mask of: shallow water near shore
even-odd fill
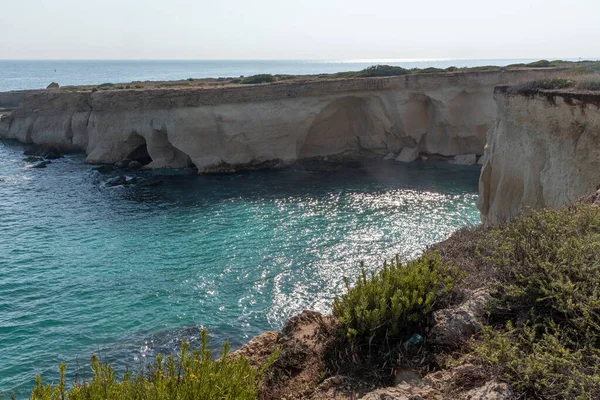
[[[106,187],[110,175],[103,175],[83,163],[84,155],[71,155],[53,162],[44,169],[32,169],[23,159],[23,147],[12,142],[0,143],[0,393],[20,387],[20,393],[27,393],[39,372],[47,379],[56,379],[58,363],[65,360],[70,367],[84,366],[93,350],[122,369],[136,368],[158,352],[174,351],[181,340],[196,337],[200,326],[208,327],[215,347],[227,338],[235,348],[264,330],[279,329],[287,318],[305,309],[329,312],[333,297],[343,292],[342,276],[356,276],[364,259],[369,269],[378,270],[383,259],[398,254],[407,259],[416,256],[428,245],[444,239],[459,227],[480,223],[475,205],[479,169],[439,163],[398,164],[393,162],[376,163],[364,168],[346,168],[330,172],[313,172],[293,169],[207,176],[173,172],[164,177],[164,184],[152,187],[130,186]]]

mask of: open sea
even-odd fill
[[[476,203],[479,168],[431,162],[402,165],[392,162],[375,163],[364,168],[347,168],[334,172],[310,172],[293,168],[202,177],[182,171],[151,171],[138,174],[163,176],[163,185],[152,187],[130,186],[109,187],[104,184],[114,176],[101,174],[83,163],[84,155],[71,155],[53,162],[45,169],[33,169],[24,159],[22,145],[9,141],[0,143],[0,395],[15,392],[19,398],[26,397],[38,373],[48,382],[56,379],[58,364],[63,360],[72,369],[79,366],[80,378],[93,351],[120,369],[137,369],[159,352],[168,353],[177,349],[181,341],[197,338],[200,327],[208,328],[215,348],[228,339],[235,349],[261,331],[280,328],[287,318],[307,308],[329,313],[334,297],[344,292],[342,277],[357,275],[362,259],[371,271],[380,268],[383,260],[399,254],[406,259],[414,257],[431,244],[444,239],[459,228],[480,223]],[[247,75],[265,72],[303,74],[362,69],[374,62],[231,61],[0,61],[0,91],[44,87],[53,80],[62,85]],[[530,60],[453,60],[432,62],[385,62],[407,67],[501,65]]]
[[[46,88],[51,82],[56,82],[63,86],[74,85],[113,83],[122,83],[136,81],[161,81],[194,78],[247,76],[264,73],[277,74],[309,74],[332,73],[344,71],[357,71],[375,64],[397,65],[408,69],[432,67],[445,68],[452,66],[461,67],[471,67],[487,65],[503,66],[516,63],[524,63],[535,61],[534,59],[464,59],[462,60],[431,60],[427,61],[385,60],[312,61],[308,60],[147,60],[0,60],[0,92],[14,90]]]

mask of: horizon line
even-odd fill
[[[431,62],[442,61],[462,61],[485,60],[571,60],[587,61],[588,60],[599,60],[600,58],[594,57],[529,57],[525,58],[517,57],[511,57],[505,58],[500,58],[376,58],[354,59],[321,59],[299,58],[284,58],[280,59],[272,58],[205,58],[97,58],[99,59],[91,58],[0,58],[0,61],[216,61],[226,61],[230,62],[235,61],[263,61],[267,62],[286,61],[297,61],[321,63],[366,63],[371,62],[380,63],[384,62],[397,63]]]

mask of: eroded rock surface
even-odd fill
[[[557,207],[577,200],[581,197],[594,193],[600,181],[600,95],[568,92],[512,93],[506,88],[499,88],[496,95],[499,112],[495,125],[488,133],[487,160],[480,175],[478,204],[484,223],[497,223],[511,219],[525,208]]]
[[[281,83],[243,87],[133,90],[109,90],[92,93],[49,90],[31,94],[21,99],[19,108],[0,120],[0,137],[17,139],[25,143],[49,144],[82,150],[88,154],[86,162],[114,164],[142,148],[146,149],[149,168],[181,168],[195,165],[201,173],[227,171],[259,166],[287,166],[301,159],[352,152],[368,151],[383,156],[391,152],[397,154],[404,148],[416,148],[419,152],[449,156],[468,153],[483,154],[486,132],[493,124],[497,113],[492,91],[495,86],[550,76],[559,72],[551,70],[516,70],[512,71],[478,71],[392,77]]]
[[[434,344],[452,348],[458,347],[466,340],[479,330],[484,318],[488,307],[491,301],[491,297],[486,289],[480,289],[469,294],[464,302],[457,306],[451,308],[439,310],[434,312],[434,316],[435,324],[429,334],[429,341]]]

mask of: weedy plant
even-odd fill
[[[390,337],[395,338],[422,328],[429,315],[443,296],[449,293],[460,276],[458,269],[444,264],[437,252],[428,252],[415,260],[402,264],[398,256],[389,262],[385,262],[382,270],[368,277],[363,263],[362,272],[352,288],[346,277],[347,293],[334,301],[333,313],[337,318],[347,338],[371,341],[378,338]]]
[[[419,343],[432,321],[431,315],[434,310],[443,307],[455,284],[462,276],[460,270],[444,263],[437,252],[427,252],[421,257],[403,264],[398,257],[384,264],[384,268],[368,277],[363,264],[361,274],[352,288],[348,279],[345,280],[348,292],[334,301],[333,312],[338,322],[338,346],[334,352],[340,360],[342,368],[361,375],[368,374],[377,379],[388,380],[392,368],[399,366],[417,367],[410,354],[415,348],[408,349],[405,344],[415,340]]]
[[[267,370],[277,358],[276,351],[259,370],[254,369],[246,358],[230,356],[228,342],[223,345],[220,357],[214,361],[211,357],[211,351],[207,348],[208,338],[207,330],[202,330],[201,335],[201,349],[191,351],[187,342],[181,344],[180,352],[176,357],[172,355],[166,358],[158,354],[154,364],[149,367],[149,373],[134,375],[127,371],[119,382],[113,368],[107,364],[102,364],[96,355],[92,355],[91,361],[92,379],[88,382],[76,382],[68,391],[65,382],[66,365],[60,364],[60,378],[58,385],[44,385],[39,375],[31,395],[31,400],[128,400],[159,399],[194,400],[231,399],[257,399],[259,386]]]
[[[490,315],[490,325],[484,328],[471,356],[491,369],[523,396],[546,399],[600,399],[600,208],[587,204],[579,204],[563,209],[534,211],[502,227],[491,230],[480,243],[487,253],[488,262],[496,265],[504,278],[497,288],[496,301]]]

